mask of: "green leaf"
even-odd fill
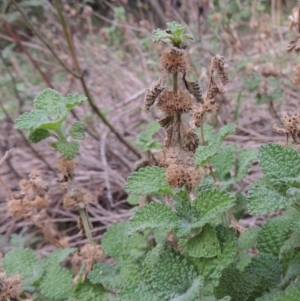
[[[273,256],[278,257],[281,248],[284,244],[295,227],[295,223],[291,220],[285,218],[281,216],[275,218],[269,219],[266,223],[262,225],[261,229],[258,235],[257,247],[260,253],[272,254]]]
[[[221,146],[218,144],[210,144],[212,145],[204,146],[199,146],[196,151],[195,156],[197,167],[202,166],[203,166],[208,163],[211,159],[221,151]]]
[[[58,150],[63,156],[64,157],[69,160],[75,158],[79,151],[79,148],[80,146],[78,142],[62,142],[58,141],[56,144],[56,147]]]
[[[185,31],[186,27],[186,26],[183,25],[176,22],[177,21],[174,21],[166,23],[167,27],[172,33],[173,34],[179,35],[183,33]]]
[[[186,249],[187,247],[187,253],[192,257],[202,257],[209,258],[214,257],[220,254],[221,253],[221,249],[220,244],[215,231],[214,228],[208,225],[205,225],[202,230],[201,233],[189,239],[187,242]]]
[[[234,153],[235,147],[226,145],[221,145],[220,150],[216,155],[211,158],[211,162],[213,166],[213,167],[216,171],[215,173],[218,180],[224,180],[229,177],[230,177],[230,172],[233,167],[235,159],[234,157]]]
[[[240,235],[238,242],[238,248],[243,251],[246,251],[255,245],[257,241],[258,234],[260,230],[260,228],[258,227],[252,227],[250,228],[249,228]]]
[[[257,301],[297,301],[299,300],[300,292],[300,281],[299,281],[295,284],[291,285],[283,292],[274,293],[268,294],[263,297],[256,300]]]
[[[127,202],[131,205],[138,205],[140,202],[140,197],[139,195],[131,194],[130,194],[127,199]]]
[[[83,95],[73,94],[69,94],[64,98],[64,102],[66,107],[69,111],[74,107],[86,101],[87,101],[87,97]]]
[[[260,256],[256,257],[252,257],[251,263],[245,268],[244,272],[249,275],[254,275],[256,278],[266,282],[267,287],[271,289],[277,287],[281,279],[282,267],[279,261],[279,259],[269,254],[260,254]]]
[[[63,300],[68,299],[72,292],[72,276],[70,272],[66,269],[64,269],[60,267],[50,267],[52,268],[48,269],[40,284],[41,293],[47,297],[47,298],[51,298],[57,300]]]
[[[79,121],[75,122],[75,124],[74,122],[69,131],[69,135],[74,139],[77,140],[81,140],[85,138],[84,127],[83,123]]]
[[[272,144],[263,145],[259,150],[259,163],[260,167],[265,175],[266,175],[271,179],[273,183],[287,183],[293,185],[299,185],[300,181],[300,156],[296,150],[290,147],[284,147],[280,145],[270,143]]]
[[[217,135],[216,134],[216,139],[219,143],[223,141],[227,136],[235,132],[236,128],[236,126],[237,125],[229,123],[231,124],[224,125],[226,126],[221,127]]]
[[[172,35],[167,33],[165,30],[162,30],[158,28],[159,29],[154,30],[152,34],[152,40],[154,43],[165,42],[170,39]]]
[[[116,299],[112,300],[115,301],[161,301],[161,299],[157,296],[146,286],[142,284],[141,285],[133,287],[120,291],[117,295]]]
[[[42,140],[47,138],[50,137],[50,132],[48,130],[42,129],[35,129],[37,130],[29,131],[29,132],[27,136],[27,139],[32,142],[36,143],[41,141]]]
[[[27,112],[26,112],[21,115],[15,120],[15,124],[14,127],[15,129],[26,130],[34,130],[38,128],[43,124],[48,122],[48,118],[47,117],[42,111],[36,110],[35,111]]]
[[[161,298],[159,300],[168,300],[179,301],[177,300],[194,301],[198,300],[203,286],[203,276],[198,276],[193,266],[192,266],[180,255],[179,255],[172,250],[166,247],[162,249],[159,245],[151,251],[147,256],[144,262],[144,268],[143,268],[146,285],[150,287],[154,294]]]
[[[199,217],[197,221],[193,223],[193,227],[199,227],[203,226],[207,223],[211,223],[213,221],[220,220],[221,214],[225,212],[234,205],[235,201],[235,197],[232,195],[224,191],[212,190],[210,191],[204,191],[196,198],[192,204],[192,209],[195,213],[195,215]]]
[[[236,172],[235,177],[235,182],[239,182],[243,180],[246,176],[248,174],[248,170],[253,161],[257,159],[258,151],[254,149],[244,149],[239,152],[239,156],[237,162]]]
[[[156,121],[151,123],[147,126],[147,127],[145,132],[143,132],[137,136],[137,138],[135,141],[135,142],[139,148],[143,151],[149,151],[153,149],[157,149],[161,148],[162,144],[158,142],[153,139],[152,136],[159,131],[160,127],[159,123]]]
[[[147,167],[139,169],[139,171],[135,172],[128,178],[125,188],[129,193],[142,195],[143,194],[147,194],[164,193],[171,194],[171,190],[168,186],[166,182],[165,175],[165,169],[158,167]]]
[[[46,116],[50,116],[51,120],[55,121],[59,120],[67,114],[67,112],[63,99],[62,95],[56,91],[52,89],[47,89],[40,93],[34,100],[34,106],[35,110],[39,110],[43,112]]]
[[[146,238],[139,234],[134,234],[128,237],[127,233],[127,229],[130,222],[119,223],[115,224],[108,228],[108,229],[104,234],[102,240],[102,246],[104,253],[114,258],[119,258],[125,255],[130,256],[134,258],[139,257],[139,255],[144,254],[146,248],[148,244]]]
[[[58,249],[54,251],[46,257],[41,260],[41,261],[46,268],[51,268],[49,267],[57,266],[61,263],[65,261],[70,255],[76,251],[76,248],[65,248],[63,249]]]
[[[86,280],[82,283],[78,284],[72,294],[73,298],[77,301],[107,301],[108,299],[108,294],[104,288],[98,285],[94,285],[88,281]]]
[[[221,254],[214,258],[191,258],[191,262],[196,266],[197,272],[205,277],[206,281],[211,281],[214,286],[218,285],[218,281],[221,276],[223,270],[234,260],[236,253],[237,240],[233,229],[225,228],[222,226],[218,226],[217,229],[218,240],[220,241],[221,249]]]
[[[222,298],[226,296],[230,296],[232,301],[243,301],[248,300],[248,298],[254,289],[255,284],[255,280],[253,276],[244,274],[231,264],[230,266],[225,269],[224,270],[220,279],[219,285],[215,288],[214,293],[217,298]]]
[[[7,274],[7,275],[11,276],[18,273],[25,277],[30,276],[32,269],[32,268],[34,264],[37,260],[35,253],[32,250],[28,249],[21,248],[8,252],[2,262],[2,264],[4,269]]]
[[[93,266],[93,270],[89,273],[88,278],[92,283],[97,284],[102,284],[106,287],[112,289],[119,289],[129,287],[139,282],[141,276],[139,271],[139,267],[136,263],[131,260],[118,260],[117,265],[113,266],[106,263],[98,263]]]
[[[248,207],[249,213],[253,215],[257,215],[268,214],[272,212],[281,210],[286,208],[293,204],[299,197],[287,197],[278,192],[274,186],[270,183],[268,178],[263,177],[249,187],[248,196]]]
[[[130,225],[128,230],[128,234],[132,234],[138,231],[143,231],[147,229],[165,229],[169,230],[174,229],[177,223],[178,219],[176,215],[169,206],[159,203],[150,203],[150,204],[138,210],[135,215],[130,220]]]

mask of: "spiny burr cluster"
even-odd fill
[[[209,89],[203,98],[203,91],[198,81],[193,82],[187,80],[186,76],[191,68],[186,50],[177,48],[175,46],[164,51],[161,57],[161,62],[162,74],[158,81],[153,87],[148,89],[145,98],[145,107],[147,110],[156,102],[157,107],[165,113],[165,117],[158,121],[161,126],[166,129],[166,135],[163,152],[159,152],[156,156],[160,166],[164,166],[167,168],[166,177],[168,184],[172,187],[181,187],[185,186],[190,190],[198,185],[203,175],[203,169],[195,169],[195,152],[199,144],[199,139],[194,130],[202,126],[203,116],[205,112],[217,111],[217,104],[215,99],[218,93],[223,93],[223,89],[219,87],[215,81],[214,72],[219,75],[223,85],[228,84],[228,77],[224,70],[224,58],[217,54],[211,61]],[[173,77],[173,89],[169,90],[164,85],[166,74],[171,74]],[[185,124],[181,116],[184,113],[191,113],[190,125]],[[178,75],[182,73],[182,84],[178,83]]]
[[[63,199],[63,203],[65,208],[70,208],[74,207],[78,209],[80,208],[84,208],[88,205],[94,202],[94,197],[91,192],[83,188],[79,188],[74,178],[75,176],[74,172],[77,165],[76,159],[70,160],[64,158],[59,161],[58,170],[62,176],[58,181],[62,189],[67,190],[67,191]]]
[[[43,180],[40,172],[34,169],[29,175],[29,180],[23,179],[19,182],[20,189],[20,193],[14,196],[14,198],[9,201],[7,206],[8,212],[12,217],[17,218],[27,218],[32,216],[37,213],[35,209],[41,209],[45,208],[50,204],[50,200],[47,194],[48,187]]]
[[[300,113],[298,112],[297,112],[293,114],[285,114],[281,119],[282,128],[281,128],[276,125],[274,125],[274,129],[280,134],[285,135],[291,134],[291,135],[293,139],[296,144],[300,144]]]

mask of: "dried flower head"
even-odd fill
[[[29,199],[25,197],[26,198],[18,199],[13,199],[8,202],[7,207],[8,212],[11,217],[16,218],[26,218],[31,216],[32,214],[32,208],[31,203]]]
[[[21,277],[20,275],[16,275],[9,277],[7,276],[5,272],[0,272],[0,301],[15,300],[19,300],[19,296],[21,295],[22,291]]]
[[[194,187],[198,186],[204,174],[203,168],[198,168],[200,169],[196,170],[193,168],[187,168],[174,164],[172,164],[167,168],[166,173],[166,178],[167,182],[171,187],[178,188],[182,187],[186,185],[188,189],[192,189]]]
[[[73,207],[80,208],[84,208],[95,201],[95,198],[91,192],[83,188],[78,188],[77,190],[76,184],[73,184],[73,185],[66,195],[65,195],[63,199],[63,203],[65,208],[69,208]]]
[[[296,85],[300,85],[300,65],[297,65],[296,67],[296,71],[295,75],[293,79],[293,84]]]
[[[36,170],[33,170],[29,175],[29,182],[32,188],[37,195],[43,198],[48,190],[48,187],[43,180],[40,172]]]
[[[188,73],[190,69],[190,65],[188,57],[185,51],[181,49],[174,47],[166,49],[162,54],[161,57],[161,66],[163,70],[169,73],[173,74],[177,72],[186,73]]]
[[[279,73],[279,72],[275,66],[274,67],[273,63],[267,63],[269,64],[264,64],[261,69],[261,72],[262,76],[268,77],[271,76],[277,77]]]
[[[297,112],[293,114],[285,114],[281,119],[281,123],[283,127],[284,128],[280,128],[275,125],[274,128],[279,134],[291,134],[292,137],[295,143],[298,144],[300,143],[300,113],[298,112]]]
[[[192,107],[192,100],[190,95],[187,91],[179,90],[177,94],[174,94],[173,91],[167,90],[165,90],[159,97],[159,99],[157,105],[162,111],[168,115],[180,114],[188,112]]]
[[[192,116],[192,117],[190,121],[191,129],[198,128],[201,126],[204,112],[205,112],[202,105],[201,107],[193,107],[192,112],[191,110]]]
[[[42,209],[47,207],[49,206],[51,201],[50,200],[48,195],[47,195],[43,197],[37,196],[31,204],[33,204],[31,205],[38,209]]]
[[[71,160],[65,159],[67,158],[63,158],[59,161],[58,168],[58,172],[62,174],[64,177],[66,181],[70,180],[74,178],[74,172],[77,166],[77,160],[73,159]]]

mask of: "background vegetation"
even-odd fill
[[[207,88],[209,81],[209,65],[211,57],[217,53],[224,56],[230,81],[224,93],[218,96],[221,104],[217,113],[205,121],[216,129],[230,123],[236,123],[236,131],[226,138],[226,143],[240,148],[258,148],[261,144],[283,140],[273,129],[273,124],[278,123],[282,113],[298,110],[298,91],[292,84],[295,64],[299,61],[295,54],[286,55],[285,50],[291,37],[288,27],[288,16],[297,2],[293,1],[265,0],[203,1],[129,1],[62,1],[62,9],[57,9],[58,1],[34,0],[1,1],[0,45],[1,49],[0,74],[1,97],[0,102],[0,144],[1,158],[9,149],[15,149],[0,167],[0,179],[6,186],[0,185],[0,245],[4,253],[16,246],[27,246],[38,250],[41,255],[48,254],[53,248],[30,220],[12,220],[7,213],[8,186],[13,192],[18,192],[18,182],[36,168],[40,170],[49,186],[51,205],[47,211],[51,220],[63,235],[68,237],[68,245],[72,247],[80,246],[86,242],[85,236],[79,233],[77,227],[77,214],[63,208],[61,200],[63,193],[54,182],[59,154],[50,148],[47,140],[37,145],[28,143],[23,132],[13,128],[14,120],[22,113],[32,109],[32,101],[44,88],[54,88],[62,94],[75,93],[86,94],[88,102],[72,110],[71,121],[84,120],[86,136],[79,155],[77,177],[80,185],[91,191],[97,197],[97,202],[88,208],[94,227],[92,231],[95,240],[99,241],[105,229],[111,224],[128,219],[131,215],[131,205],[139,203],[139,199],[132,194],[129,199],[124,187],[127,177],[141,162],[142,157],[147,157],[144,152],[143,136],[138,136],[148,124],[161,116],[158,110],[144,111],[143,100],[146,89],[158,79],[159,71],[158,57],[164,46],[151,43],[152,30],[158,27],[165,28],[165,22],[176,20],[188,26],[188,32],[195,37],[188,50],[192,63],[192,78],[199,79],[203,87]],[[248,185],[262,174],[255,164],[243,181],[232,188],[246,192]],[[245,227],[261,224],[264,218],[245,215],[241,222]],[[156,133],[156,140],[163,142],[163,131]]]

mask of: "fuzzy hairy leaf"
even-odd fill
[[[32,131],[38,128],[43,124],[48,122],[48,118],[47,117],[43,112],[38,110],[35,110],[30,112],[26,112],[19,116],[15,121],[14,127],[15,129],[26,130],[32,130]]]
[[[221,254],[214,258],[192,258],[192,262],[195,266],[198,273],[204,276],[206,281],[212,281],[214,286],[218,285],[218,281],[221,276],[223,270],[233,261],[236,254],[237,239],[236,238],[235,233],[233,229],[225,228],[221,226],[218,226],[217,229],[218,240],[220,241],[221,249]]]
[[[281,248],[284,244],[293,230],[295,226],[294,222],[281,216],[275,218],[269,219],[266,223],[262,225],[261,229],[258,235],[257,247],[260,253],[272,254],[273,256],[278,257]]]
[[[248,174],[248,170],[253,161],[257,159],[258,153],[259,152],[255,149],[244,149],[239,152],[239,154],[237,162],[235,178],[235,181],[238,182],[242,181],[246,176]]]
[[[138,257],[140,253],[143,254],[145,249],[147,246],[147,240],[142,235],[138,234],[134,234],[128,237],[127,232],[129,221],[115,224],[108,228],[108,229],[103,236],[102,241],[102,246],[104,253],[114,258],[119,258],[125,255],[129,255],[134,258]]]
[[[69,94],[64,98],[64,102],[66,107],[69,111],[75,106],[87,101],[87,97],[83,95],[75,94]]]
[[[42,140],[47,138],[50,137],[50,132],[48,130],[44,129],[35,129],[37,130],[29,131],[29,132],[27,136],[27,139],[32,142],[36,143],[41,141]]]
[[[160,127],[159,123],[156,120],[155,122],[151,122],[147,127],[145,131],[138,135],[136,140],[135,141],[135,142],[139,148],[143,151],[149,151],[153,149],[160,149],[162,145],[158,142],[153,139],[152,136],[159,131]]]
[[[72,300],[81,301],[107,301],[108,299],[108,294],[102,287],[98,285],[94,285],[88,281],[86,280],[82,283],[78,284],[73,292],[72,296]]]
[[[217,298],[222,298],[226,296],[230,296],[232,301],[243,301],[248,300],[248,298],[251,294],[254,289],[255,284],[255,280],[253,276],[249,275],[245,275],[232,265],[231,265],[224,270],[220,279],[219,285],[215,288],[214,293]]]
[[[164,30],[162,30],[158,28],[159,29],[154,30],[152,34],[152,41],[155,43],[163,42],[167,42],[171,38],[171,34],[169,34]]]
[[[274,293],[268,294],[263,297],[256,300],[257,301],[299,301],[300,291],[300,281],[299,281],[295,284],[293,284],[288,287],[284,292]]]
[[[74,139],[76,140],[80,140],[84,139],[85,135],[84,130],[84,126],[82,122],[78,121],[74,123],[73,123],[69,131],[69,135]]]
[[[249,265],[245,268],[244,272],[249,275],[253,275],[257,278],[262,280],[260,281],[266,281],[267,287],[272,289],[277,287],[280,281],[282,271],[282,267],[279,261],[279,259],[269,254],[262,254],[258,257],[252,257],[252,259]]]
[[[106,263],[98,263],[93,266],[93,270],[89,273],[88,278],[93,284],[101,284],[108,288],[113,289],[119,289],[128,287],[138,283],[140,279],[140,275],[139,268],[137,264],[131,260],[124,260],[122,259],[118,261],[117,265],[113,266]]]
[[[199,146],[196,151],[195,156],[197,167],[202,166],[203,166],[209,162],[212,158],[220,152],[222,147],[218,144],[210,144],[212,145],[204,146]]]
[[[161,299],[146,286],[141,284],[141,285],[124,290],[118,293],[116,299],[113,300],[115,301],[161,301]]]
[[[32,250],[28,249],[21,248],[8,252],[2,262],[2,264],[4,269],[8,275],[13,275],[18,273],[26,277],[30,275],[32,268],[34,264],[37,260],[35,253]]]
[[[211,162],[213,166],[213,167],[216,171],[215,173],[218,180],[225,180],[228,175],[230,175],[230,172],[233,167],[235,159],[234,157],[234,153],[235,147],[226,145],[223,145],[220,149],[220,151],[216,155],[212,157]]]
[[[129,224],[128,235],[138,231],[143,231],[147,229],[165,229],[170,230],[175,228],[178,221],[176,214],[172,211],[171,207],[161,203],[150,203],[150,204],[138,210],[134,216],[130,220],[130,226]]]
[[[250,186],[248,193],[248,209],[250,214],[257,215],[268,214],[272,212],[281,210],[288,207],[294,203],[297,199],[297,197],[287,197],[278,192],[276,189],[269,181],[266,177],[262,177],[256,182]]]
[[[190,265],[182,256],[177,254],[169,248],[156,247],[148,254],[144,263],[144,276],[146,283],[151,289],[155,295],[159,296],[161,300],[177,300],[194,301],[198,300],[203,284],[203,280],[202,276],[198,276],[193,266]]]
[[[202,257],[209,258],[214,257],[220,254],[221,252],[221,247],[214,228],[207,224],[203,228],[200,234],[197,235],[191,238],[187,241],[187,243],[186,247],[188,255],[192,257]]]
[[[59,120],[64,117],[67,113],[67,110],[63,100],[63,98],[61,94],[54,90],[49,88],[50,89],[46,89],[37,96],[34,100],[34,106],[35,110],[39,110],[41,111],[47,116],[51,118],[51,120],[55,121]]]
[[[62,249],[58,249],[54,251],[46,257],[41,260],[41,261],[45,267],[45,268],[49,268],[54,266],[58,266],[58,265],[66,260],[70,255],[76,251],[76,248],[66,248]]]
[[[235,132],[236,128],[236,125],[231,123],[230,123],[226,125],[222,127],[221,127],[217,135],[216,134],[216,139],[218,142],[222,142],[227,136]]]
[[[258,227],[252,227],[250,228],[249,228],[240,235],[238,242],[238,247],[240,250],[245,251],[256,245],[258,234],[260,230],[260,228]]]
[[[179,237],[183,237],[189,234],[192,228],[192,225],[195,220],[195,217],[191,207],[191,203],[189,201],[186,196],[186,198],[181,199],[175,201],[176,213],[178,217],[178,220],[177,225],[175,229],[176,235]]]
[[[194,221],[193,227],[200,227],[217,219],[219,219],[220,215],[225,212],[234,205],[235,201],[235,197],[228,192],[215,190],[205,191],[198,195],[192,204],[192,209],[195,213],[198,219],[195,223]]]
[[[296,150],[292,148],[288,147],[284,147],[280,145],[271,143],[266,145],[261,146],[259,150],[259,164],[264,174],[268,176],[275,183],[280,183],[299,184],[300,180],[300,156]]]
[[[67,159],[70,160],[74,158],[75,158],[79,151],[79,148],[80,146],[78,142],[62,142],[58,141],[57,143],[56,141],[56,147],[61,154]]]
[[[64,269],[60,267],[50,267],[52,268],[48,269],[45,275],[42,279],[40,285],[41,293],[47,297],[52,299],[59,300],[64,300],[68,298],[71,294],[72,292],[72,276],[70,272],[66,269]]]
[[[127,180],[125,187],[128,193],[137,194],[144,194],[165,193],[170,194],[172,191],[168,186],[166,182],[165,175],[165,169],[158,167],[145,167],[147,168],[142,168],[138,171],[133,173]]]

